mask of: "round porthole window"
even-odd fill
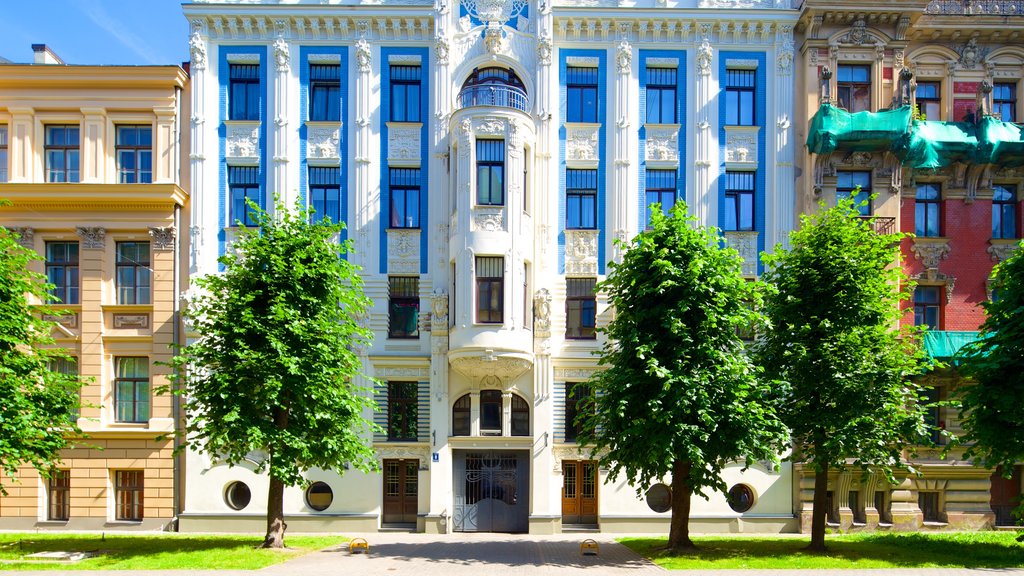
[[[250,503],[251,497],[251,492],[249,487],[244,482],[236,481],[227,485],[224,494],[225,501],[229,507],[235,510],[242,510]]]
[[[328,508],[331,504],[333,500],[333,492],[330,486],[323,482],[317,481],[310,485],[306,492],[306,501],[309,507],[317,511],[322,511]]]
[[[752,508],[756,501],[756,496],[754,490],[749,486],[745,484],[736,484],[729,489],[728,496],[728,503],[731,509],[738,513],[742,513],[746,512]]]

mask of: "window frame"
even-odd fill
[[[57,469],[47,480],[47,521],[62,522],[70,521],[70,470],[66,469]]]
[[[757,109],[756,101],[757,79],[757,70],[744,68],[726,68],[725,108],[725,125],[732,126],[757,126]],[[749,119],[747,112],[749,107]]]
[[[341,120],[341,93],[340,64],[318,63],[309,63],[309,74],[308,115],[310,121],[321,122],[337,122]]]
[[[228,78],[228,121],[257,121],[261,119],[262,106],[261,79],[261,65],[255,64],[229,63]],[[243,72],[251,72],[251,74],[243,74]]]
[[[942,322],[942,293],[941,286],[928,285],[917,285],[912,296],[912,304],[914,311],[914,326],[926,326],[931,330],[941,330]],[[926,300],[926,295],[934,295],[934,300],[929,296]],[[931,319],[934,318],[934,327]]]
[[[504,139],[477,139],[475,146],[476,156],[475,160],[476,186],[476,206],[504,206],[506,202],[505,198],[506,188],[505,178],[506,158],[506,143]],[[497,184],[498,199],[495,198],[494,184]],[[497,182],[493,181],[496,174]],[[482,182],[487,182],[486,188]],[[488,148],[493,146],[493,150]],[[500,149],[500,154],[496,153]]]
[[[387,410],[387,427],[388,441],[402,441],[413,442],[418,440],[418,382],[412,381],[387,381],[388,400]]]
[[[583,423],[577,422],[578,417],[587,407],[588,401],[590,405],[589,413],[596,409],[595,399],[596,401],[595,389],[586,382],[565,382],[565,407],[563,417],[563,425],[564,441],[568,443],[575,443],[581,434],[587,431]]]
[[[147,423],[152,416],[152,404],[150,378],[149,358],[144,356],[116,356],[114,360],[115,377],[113,382],[114,394],[114,421],[120,423]],[[137,363],[133,372],[129,375],[122,375],[122,365],[127,372],[127,365],[129,361]],[[130,387],[131,399],[124,399],[122,387]],[[138,371],[140,367],[144,369],[144,376]]]
[[[421,210],[420,203],[421,187],[420,180],[422,171],[418,168],[389,168],[389,229],[421,229]],[[410,216],[410,206],[414,208]],[[400,206],[399,200],[403,201]]]
[[[566,328],[565,339],[570,340],[593,340],[597,339],[596,326],[596,306],[597,302],[596,287],[597,280],[594,276],[586,278],[566,278]],[[585,288],[589,285],[589,291]]]
[[[249,227],[257,225],[254,214],[248,207],[245,200],[250,199],[259,206],[263,207],[259,175],[259,168],[255,166],[228,166],[229,220],[229,227]],[[242,211],[241,218],[237,212]]]
[[[151,125],[144,125],[122,124],[115,127],[115,158],[117,166],[118,182],[122,184],[148,184],[153,182],[153,131]],[[122,144],[122,134],[129,130],[136,131],[135,144]],[[126,153],[130,153],[136,168],[125,169],[122,159]],[[148,145],[143,143],[143,134],[148,134]],[[148,171],[142,168],[144,158],[148,164]]]
[[[145,474],[143,470],[114,470],[115,514],[115,520],[122,521],[141,522],[144,518],[144,500]]]
[[[861,217],[870,217],[873,213],[873,203],[871,199],[873,181],[872,180],[873,176],[871,171],[855,170],[838,170],[836,174],[837,179],[836,192],[837,199],[841,197],[852,197],[858,205],[862,200],[867,200],[867,205],[858,207]],[[857,189],[858,184],[852,181],[850,186],[845,186],[841,185],[841,181],[845,175],[849,175],[851,179],[855,179],[857,175],[866,175],[868,185],[866,189],[861,185],[860,192],[854,196],[853,192]]]
[[[77,305],[81,303],[80,251],[79,241],[46,241],[44,245],[45,255],[45,272],[48,282],[54,286],[50,291],[51,296],[58,299],[61,305]],[[62,246],[64,249],[63,260],[55,259],[51,249]],[[55,282],[54,274],[59,271],[62,280]],[[68,253],[68,249],[74,246],[74,254],[73,259]],[[73,280],[69,279],[69,275],[73,276]]]
[[[472,418],[471,411],[472,402],[471,395],[467,393],[457,399],[452,405],[452,436],[470,436],[472,433]]]
[[[836,76],[836,101],[839,106],[851,113],[872,110],[872,68],[870,64],[839,63],[837,67]],[[842,79],[844,72],[852,72],[856,70],[867,70],[867,80]],[[865,89],[867,101],[863,108],[854,109],[859,89]]]
[[[77,356],[68,356],[64,358],[51,358],[48,362],[48,369],[54,372],[73,377],[78,380],[80,376],[80,370]],[[70,412],[71,419],[74,421],[81,417],[81,389],[79,386],[68,394],[74,399],[75,403]]]
[[[938,121],[942,119],[942,102],[941,81],[935,80],[918,81],[915,90],[915,100],[917,104],[919,113],[924,114],[926,120],[933,121]],[[921,91],[922,87],[929,88],[934,87],[934,96],[922,96]],[[935,112],[934,117],[927,109],[934,106]]]
[[[388,308],[389,312],[388,323],[388,339],[419,339],[420,335],[419,326],[420,299],[419,290],[419,276],[388,276],[389,287]],[[413,309],[415,318],[414,327],[412,331],[400,329],[399,321],[403,316],[397,312],[406,309]]]
[[[495,389],[486,389],[480,391],[479,404],[479,416],[480,434],[484,436],[503,435],[504,414],[503,405],[503,391]],[[491,416],[496,417],[497,427],[493,426],[494,420]],[[490,414],[491,410],[494,414]]]
[[[919,182],[915,194],[915,235],[919,237],[942,237],[942,204],[941,183]]]
[[[390,122],[422,122],[422,64],[390,64],[389,69],[389,91],[390,101],[389,106]],[[396,107],[400,99],[405,104],[400,114]],[[415,98],[410,98],[410,90],[415,86]],[[402,72],[408,72],[410,76],[403,75]],[[415,73],[413,78],[413,69]],[[401,94],[401,98],[397,97]]]
[[[1018,190],[1016,186],[1005,184],[993,184],[992,215],[992,239],[1016,239],[1020,236],[1017,216],[1018,200]],[[1006,193],[1008,197],[1001,197],[1000,192]]]
[[[515,393],[511,393],[510,410],[510,436],[530,436],[530,412],[529,403],[522,397]]]
[[[81,159],[80,155],[81,139],[81,126],[76,124],[49,124],[44,126],[44,159],[45,183],[80,183],[80,175]],[[51,143],[52,135],[58,130],[63,131],[65,142],[60,144]],[[54,166],[51,154],[59,152],[62,164],[60,168]],[[70,143],[68,137],[72,130],[75,135],[75,144]],[[54,179],[58,174],[61,179]]]
[[[308,171],[309,207],[311,208],[310,219],[312,223],[326,222],[337,223],[341,221],[341,171],[339,167],[309,166]]]
[[[600,102],[599,87],[599,80],[600,68],[593,66],[566,66],[566,122],[577,123],[598,123],[598,110]]]
[[[477,324],[504,324],[504,256],[476,256],[474,280],[476,285],[476,315],[475,320]],[[483,276],[481,269],[496,267],[501,275],[489,276]],[[485,297],[487,306],[484,306]]]
[[[598,230],[598,212],[597,208],[598,186],[598,171],[594,169],[566,169],[566,213],[565,230]],[[574,226],[573,220],[574,216],[577,222]]]
[[[750,171],[725,171],[725,198],[723,231],[756,231],[756,172]],[[749,211],[744,209],[744,201],[749,202]],[[730,205],[732,214],[732,220],[730,225]]]
[[[993,112],[999,114],[1000,120],[1006,122],[1017,122],[1017,82],[995,82],[993,86],[992,96]],[[1009,93],[1009,97],[1000,97],[999,89],[1006,89]],[[1009,118],[1003,116],[1003,110],[1009,111]]]
[[[0,183],[6,183],[9,179],[9,129],[7,124],[0,124]]]
[[[650,229],[653,204],[658,203],[663,214],[668,216],[673,206],[679,201],[678,180],[678,173],[676,169],[661,170],[649,169],[645,173],[645,228]],[[672,187],[668,188],[667,181],[660,183],[659,178],[666,178],[671,175]],[[670,193],[671,203],[662,202]]]
[[[117,305],[152,305],[152,273],[151,264],[152,260],[151,243],[147,241],[124,241],[115,243],[115,286],[117,297]],[[131,283],[124,282],[122,276],[123,272],[131,272]],[[145,260],[142,260],[139,250],[145,246]],[[127,254],[128,247],[135,247],[134,254]]]
[[[645,65],[645,96],[646,124],[678,124],[678,117],[677,95],[678,91],[678,67],[664,67]],[[666,112],[670,113],[670,117],[666,117]],[[652,111],[656,112],[652,119]]]

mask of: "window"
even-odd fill
[[[333,490],[329,485],[321,481],[317,481],[312,483],[306,491],[305,496],[306,502],[309,507],[316,511],[322,511],[327,509],[333,501]]]
[[[924,395],[925,407],[924,422],[929,428],[929,438],[933,444],[939,444],[942,438],[941,430],[944,426],[940,416],[941,407],[936,404],[940,401],[940,392],[939,388],[932,386],[926,386],[923,391]]]
[[[48,363],[49,370],[71,377],[77,380],[79,374],[78,361],[76,357],[68,357],[64,358],[57,358],[51,359]],[[81,394],[79,388],[75,388],[70,394],[73,400],[69,415],[72,420],[76,420],[80,417],[81,401]]]
[[[70,475],[68,470],[56,470],[48,480],[48,488],[47,492],[48,500],[48,510],[47,519],[51,521],[65,521],[69,520],[70,514]]]
[[[492,106],[509,107],[523,111],[527,111],[527,98],[524,84],[512,70],[498,66],[474,69],[463,85],[458,97],[460,108],[476,106]]]
[[[477,205],[491,205],[500,206],[504,205],[504,179],[505,157],[505,140],[491,140],[484,139],[476,141],[477,187]]]
[[[857,208],[862,216],[871,216],[871,205],[870,201],[871,189],[871,173],[866,171],[837,171],[837,198],[853,198]]]
[[[994,83],[992,92],[993,98],[993,113],[999,116],[1002,121],[1007,122],[1016,122],[1016,85],[1012,83]]]
[[[915,234],[920,237],[936,237],[941,235],[941,202],[940,185],[932,183],[918,184],[916,195],[915,214]]]
[[[233,226],[253,226],[257,223],[253,211],[248,209],[246,200],[251,200],[262,207],[260,193],[258,167],[252,166],[228,166],[228,182],[230,198],[230,208],[229,223]]]
[[[569,66],[566,70],[566,122],[588,122],[593,123],[598,121],[598,69],[591,67],[577,67]]]
[[[141,521],[144,517],[144,473],[140,470],[121,470],[115,472],[115,519],[121,521]]]
[[[677,68],[668,68],[646,67],[646,123],[671,124],[677,123],[676,101],[677,87]]]
[[[503,257],[476,257],[477,311],[477,323],[503,323],[503,301],[504,261]]]
[[[1012,239],[1017,237],[1016,214],[1017,192],[1015,187],[997,184],[993,186],[992,223],[992,239]]]
[[[932,330],[938,330],[940,322],[940,287],[934,286],[916,286],[913,297],[914,315],[914,322],[915,326],[926,326]]]
[[[46,261],[45,266],[47,281],[53,285],[50,293],[60,304],[80,304],[79,257],[79,242],[46,242]]]
[[[309,176],[310,206],[313,212],[310,216],[312,222],[323,222],[328,220],[333,223],[341,222],[341,202],[340,169],[336,167],[309,167]]]
[[[874,506],[878,514],[878,522],[881,524],[891,524],[891,498],[888,493],[888,490],[876,490],[874,493]]]
[[[646,210],[646,221],[648,224],[651,220],[652,209],[654,204],[659,204],[663,214],[668,215],[677,200],[677,175],[675,170],[646,170],[645,200]]]
[[[310,81],[309,96],[310,100],[309,117],[310,121],[337,121],[341,120],[340,75],[340,66],[335,64],[312,64],[309,69]]]
[[[597,170],[580,170],[566,169],[566,229],[597,229]]]
[[[919,113],[923,114],[926,120],[937,121],[941,119],[941,101],[940,82],[924,81],[918,81],[915,93]]]
[[[513,436],[529,436],[529,405],[526,400],[516,394],[511,394],[511,413],[510,434]]]
[[[74,182],[79,182],[79,152],[80,130],[78,125],[57,125],[45,127],[45,149],[46,181],[51,183]]]
[[[470,421],[471,411],[471,396],[467,394],[458,399],[453,406],[452,436],[468,436],[471,432],[471,425]]]
[[[837,72],[837,94],[839,106],[851,112],[869,111],[871,107],[870,82],[870,65],[849,65],[839,64]]]
[[[596,278],[567,278],[566,319],[566,338],[573,339],[592,339],[596,338],[595,328],[596,324],[596,297],[595,290]]]
[[[398,122],[421,122],[421,66],[415,65],[392,65],[390,69],[391,95],[391,121]]]
[[[751,126],[756,124],[756,112],[754,100],[756,84],[756,70],[740,70],[728,69],[726,75],[726,125],[741,126]]]
[[[152,128],[148,126],[118,126],[116,130],[116,155],[119,178],[119,183],[125,184],[138,183],[152,183]]]
[[[233,481],[227,485],[224,494],[225,503],[233,510],[241,510],[248,506],[251,500],[251,491],[246,483],[239,481]]]
[[[584,418],[593,414],[596,407],[594,403],[594,388],[585,382],[566,383],[566,397],[564,421],[565,442],[576,442],[579,435],[586,431],[587,422],[580,420],[580,415],[585,413]]]
[[[940,504],[939,493],[930,491],[921,491],[919,494],[919,507],[923,513],[923,522],[942,522],[940,510]]]
[[[415,441],[417,437],[417,429],[418,411],[417,394],[418,384],[414,382],[388,382],[388,441]]]
[[[116,275],[117,303],[124,305],[151,304],[150,242],[117,242],[116,247]]]
[[[736,484],[731,487],[727,494],[727,502],[731,509],[738,513],[744,513],[750,510],[756,502],[756,498],[754,490],[748,485],[744,484]]]
[[[248,64],[229,64],[229,120],[259,120],[261,103],[260,98],[260,65]]]
[[[852,520],[854,524],[865,524],[866,522],[865,510],[862,506],[860,491],[856,490],[850,490],[848,493],[848,506],[852,513]]]
[[[482,390],[480,393],[480,420],[481,434],[486,435],[500,435],[502,430],[502,392],[499,390]]]
[[[4,183],[8,181],[8,129],[6,125],[0,125],[0,183]]]
[[[389,173],[390,187],[390,228],[408,228],[412,229],[420,227],[420,170],[412,168],[391,168]]]
[[[755,172],[734,172],[728,171],[725,176],[726,180],[725,201],[725,213],[724,230],[729,231],[754,231],[754,206]]]
[[[414,339],[419,337],[419,294],[418,277],[394,277],[389,277],[389,338],[405,338]]]
[[[143,423],[148,422],[150,415],[150,397],[148,367],[149,361],[147,357],[119,357],[115,359],[116,377],[114,385],[115,390],[116,422]]]

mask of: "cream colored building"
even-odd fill
[[[187,273],[179,264],[184,247],[178,231],[187,225],[187,194],[180,185],[187,170],[181,118],[188,118],[188,74],[178,66],[67,66],[43,46],[36,45],[36,64],[0,64],[0,196],[13,204],[0,209],[0,224],[20,233],[20,242],[43,257],[33,268],[51,278],[64,305],[53,337],[75,359],[56,368],[77,372],[83,380],[79,425],[87,437],[61,453],[60,475],[46,480],[32,469],[23,469],[17,479],[2,478],[9,495],[0,498],[0,529],[66,528],[71,529],[161,529],[175,518],[180,471],[172,454],[173,440],[159,438],[175,429],[176,411],[172,396],[154,394],[154,389],[165,384],[171,344],[178,339],[176,294]]]

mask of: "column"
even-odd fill
[[[8,177],[8,183],[30,182],[35,179],[33,168],[33,150],[35,142],[33,121],[34,109],[28,108],[10,107],[11,121],[8,137],[10,167]],[[42,165],[38,171],[40,176],[38,181],[45,181],[44,169]]]
[[[471,436],[480,436],[480,390],[474,390],[470,392],[471,406],[470,418],[471,420],[471,430],[470,432]]]
[[[203,275],[214,271],[215,257],[201,261],[204,245],[204,229],[209,229],[213,233],[216,229],[216,222],[208,222],[204,219],[206,200],[204,190],[205,140],[204,136],[207,63],[207,43],[204,36],[205,30],[205,22],[199,18],[191,22],[190,50],[191,62],[191,99],[190,162],[190,241],[189,273],[195,275]],[[212,217],[216,217],[216,210],[214,206]]]
[[[354,140],[355,174],[355,188],[351,196],[350,207],[354,207],[350,224],[356,252],[351,258],[367,270],[374,270],[377,252],[370,249],[370,224],[377,212],[378,202],[371,202],[372,175],[371,170],[372,144],[371,99],[373,59],[374,52],[366,38],[370,28],[370,21],[361,20],[356,23],[361,38],[355,43],[356,74],[354,95],[355,101],[355,118],[356,132]]]
[[[696,112],[696,132],[694,156],[695,170],[694,195],[690,209],[697,217],[700,224],[717,224],[717,195],[711,190],[713,157],[712,147],[717,144],[712,140],[711,119],[715,116],[711,104],[714,91],[712,69],[715,58],[711,44],[712,24],[703,22],[700,26],[696,55],[696,88],[695,92]]]
[[[271,181],[273,188],[268,191],[268,207],[272,201],[272,194],[279,194],[285,205],[291,208],[298,199],[293,195],[296,191],[288,182],[289,143],[288,120],[289,116],[288,87],[291,60],[289,43],[285,38],[288,31],[288,20],[278,18],[275,22],[276,37],[272,45],[273,58],[275,67],[274,94],[274,118],[271,126],[274,146]]]
[[[511,406],[512,394],[509,390],[502,393],[502,437],[511,437]]]
[[[635,203],[630,192],[636,190],[635,185],[631,186],[630,174],[631,158],[631,130],[633,108],[630,97],[634,77],[632,64],[633,52],[628,35],[631,24],[620,24],[620,31],[621,40],[616,51],[616,97],[615,104],[617,120],[615,124],[614,161],[614,183],[607,205],[616,207],[610,213],[607,223],[610,232],[608,240],[611,244],[616,239],[625,240],[629,229],[628,223],[633,221]],[[610,252],[616,261],[621,261],[621,249],[613,248]]]
[[[784,247],[788,247],[789,233],[793,229],[796,209],[795,195],[794,148],[791,140],[794,93],[793,65],[794,61],[793,38],[793,26],[787,24],[778,27],[776,33],[776,71],[773,81],[775,85],[774,97],[775,119],[775,183],[774,188],[775,198],[767,200],[771,210],[767,216],[771,219],[766,228],[765,248],[769,248],[781,242]],[[766,128],[772,128],[770,124]]]

